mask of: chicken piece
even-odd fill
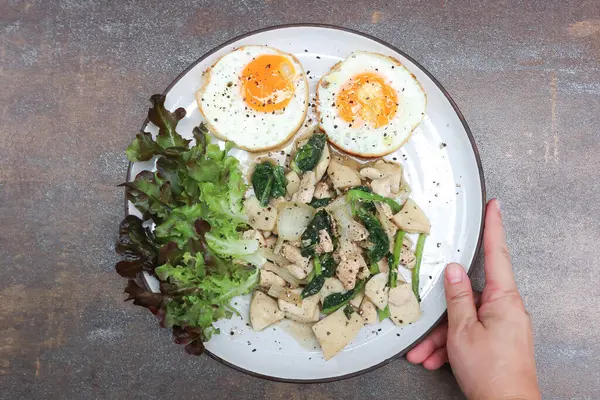
[[[336,269],[336,274],[338,278],[344,285],[347,290],[351,290],[355,287],[357,276],[357,274],[362,267],[367,267],[363,257],[359,253],[354,253],[346,257],[341,260]]]
[[[265,230],[272,231],[274,230],[277,218],[277,208],[273,206],[262,207],[259,202],[256,196],[250,196],[244,202],[244,209],[249,218],[248,222],[251,227],[258,230]]]
[[[330,198],[333,196],[327,183],[323,182],[319,182],[316,184],[315,191],[313,195],[313,196],[318,199]]]
[[[384,309],[388,303],[388,295],[389,287],[386,286],[388,281],[388,273],[380,273],[375,275],[366,283],[365,288],[365,295],[380,309]]]
[[[315,324],[312,328],[315,335],[323,351],[324,360],[329,360],[334,356],[356,337],[364,324],[364,320],[358,313],[353,312],[348,319],[344,311],[344,306],[322,320]]]
[[[292,170],[285,175],[285,176],[287,180],[287,184],[286,189],[287,195],[290,197],[296,193],[299,190],[300,186],[300,178],[296,171]]]
[[[272,235],[272,232],[270,231],[261,231],[262,234],[265,239],[266,239]]]
[[[265,247],[269,249],[273,250],[277,242],[277,237],[276,237],[272,235],[265,239]]]
[[[334,249],[333,242],[330,236],[327,231],[328,230],[322,229],[319,232],[319,234],[318,243],[315,249],[318,255],[319,254],[328,253],[333,251]]]
[[[288,243],[284,243],[281,249],[280,254],[285,258],[303,270],[307,270],[308,268],[309,258],[302,256],[300,248],[294,246]]]
[[[378,267],[380,272],[385,272],[385,273],[389,272],[389,267],[387,259],[387,257],[385,257],[383,258],[377,262]]]
[[[311,271],[312,271],[313,267],[312,263],[308,263],[306,268],[301,267],[295,264],[289,264],[285,265],[285,268],[295,277],[300,280],[305,279]]]
[[[349,240],[359,242],[357,241],[362,241],[368,238],[369,234],[367,230],[363,225],[356,221],[352,221],[350,224],[348,232],[348,238]]]
[[[334,259],[338,264],[343,260],[347,259],[348,256],[361,251],[356,244],[348,240],[343,240],[339,242],[338,248],[333,255]]]
[[[284,318],[284,314],[278,307],[277,301],[260,291],[256,291],[253,296],[250,306],[250,320],[253,330],[260,331],[272,324],[281,320]]]
[[[413,292],[410,284],[406,283],[396,285],[398,286],[389,290],[388,303],[392,321],[397,325],[406,325],[410,323],[415,322],[420,318],[421,312],[419,303]]]
[[[391,192],[392,178],[388,177],[385,178],[380,179],[376,179],[371,182],[371,187],[374,193],[378,194],[384,197],[389,197],[391,196]]]
[[[407,268],[413,268],[416,262],[416,257],[413,251],[408,248],[403,246],[401,250],[400,259],[400,264],[404,265]]]
[[[304,174],[300,182],[300,186],[298,190],[292,197],[292,201],[305,203],[308,204],[312,200],[315,189],[316,180],[315,176],[315,172],[309,171]]]
[[[360,175],[362,178],[371,179],[369,180],[381,179],[385,177],[385,176],[382,172],[375,168],[371,167],[365,167],[360,170]]]
[[[408,199],[402,209],[392,217],[391,221],[404,231],[411,233],[422,233],[429,234],[431,229],[430,221],[429,220],[423,211],[412,199]]]
[[[315,168],[315,173],[316,181],[320,181],[327,170],[330,162],[331,157],[330,154],[329,147],[326,143],[323,149],[323,151],[319,160]]]
[[[274,285],[279,286],[286,286],[286,281],[274,273],[273,272],[261,269],[260,272],[260,278],[259,285],[262,287],[268,288]]]
[[[335,188],[339,190],[347,189],[347,188],[360,185],[361,181],[360,177],[357,171],[345,165],[343,165],[334,160],[331,160],[327,172]]]
[[[257,230],[248,230],[243,232],[242,236],[244,239],[248,239],[250,240],[254,239],[258,240],[260,246],[262,247],[266,247],[266,241],[261,232]]]
[[[366,324],[375,324],[379,322],[377,308],[366,296],[362,301],[359,309],[359,313],[363,319]]]

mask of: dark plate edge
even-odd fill
[[[472,133],[462,113],[448,92],[432,74],[413,58],[393,45],[371,35],[352,29],[333,25],[312,23],[298,23],[272,26],[249,32],[233,38],[216,47],[204,54],[191,64],[177,76],[165,90],[162,94],[167,95],[173,86],[196,65],[217,51],[246,37],[273,30],[298,27],[312,27],[338,30],[362,36],[381,44],[400,54],[411,62],[428,76],[440,90],[450,103],[460,120],[471,144],[478,168],[482,193],[482,212],[478,242],[467,273],[470,277],[473,270],[473,265],[480,251],[482,245],[486,203],[486,189],[483,169],[478,148]],[[348,379],[373,371],[403,356],[423,340],[446,316],[445,311],[436,322],[420,337],[404,350],[377,364],[359,371],[344,375],[327,378],[304,380],[306,379],[288,379],[264,375],[244,369],[221,358],[206,349],[205,354],[227,366],[251,376],[273,381],[289,383],[324,383]],[[127,171],[127,181],[130,181],[132,164],[130,161]],[[124,214],[128,216],[128,201],[124,199]],[[146,119],[139,131],[144,131],[150,120]]]

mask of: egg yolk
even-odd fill
[[[295,73],[293,64],[285,57],[278,55],[272,55],[270,54],[257,57],[246,66],[242,74],[242,89],[244,100],[248,106],[257,111],[264,112],[270,112],[282,109],[286,107],[293,96],[295,88],[293,80]]]
[[[397,112],[397,95],[395,90],[390,86],[378,75],[371,73],[364,73],[355,76],[350,80],[347,83],[338,95],[335,105],[341,118],[350,123],[360,125],[365,122],[376,128],[387,125]]]

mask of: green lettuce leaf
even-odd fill
[[[244,238],[242,232],[248,228],[246,215],[243,210],[243,197],[247,188],[237,159],[228,154],[235,144],[226,142],[223,148],[212,142],[206,126],[201,125],[193,129],[194,143],[181,137],[175,128],[185,114],[182,108],[170,113],[164,106],[165,96],[154,94],[148,119],[158,127],[159,132],[154,139],[149,132],[139,133],[125,152],[131,161],[142,161],[156,158],[156,171],[143,171],[132,181],[124,184],[127,199],[143,214],[143,220],[128,215],[121,225],[117,250],[122,259],[116,266],[118,273],[130,279],[145,271],[156,276],[160,283],[160,293],[154,293],[139,286],[131,279],[127,286],[128,300],[148,308],[160,318],[165,326],[172,328],[176,342],[184,345],[189,354],[200,354],[204,348],[203,343],[219,332],[213,323],[222,318],[229,318],[238,312],[229,304],[231,298],[251,292],[259,282],[259,270],[249,265],[262,265],[266,260],[260,255],[258,240]],[[154,232],[144,228],[143,221],[154,222]]]

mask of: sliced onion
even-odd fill
[[[311,221],[315,211],[313,208],[306,204],[299,202],[285,202],[278,205],[278,214],[277,227],[279,239],[291,241],[296,241],[300,240],[302,234]]]
[[[331,215],[335,221],[338,229],[339,233],[340,240],[348,239],[350,235],[350,228],[355,222],[353,218],[350,205],[346,200],[345,196],[340,196],[325,208]]]

